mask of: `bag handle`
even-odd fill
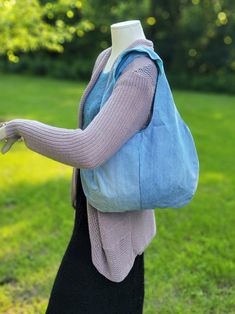
[[[144,55],[148,56],[149,57],[148,53],[144,52],[136,51],[132,50],[134,51],[130,51],[127,53],[125,55],[119,63],[117,67],[115,73],[115,75],[116,81],[120,75],[121,75],[123,71],[126,67],[131,62],[135,59]]]

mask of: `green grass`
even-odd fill
[[[180,209],[155,209],[157,234],[145,252],[145,295],[144,314],[169,313],[235,313],[235,199],[234,195],[235,179],[235,122],[235,96],[173,90],[174,99],[180,113],[193,134],[200,161],[200,175],[198,189],[191,203]],[[72,233],[74,211],[70,204],[70,187],[72,168],[52,160],[27,149],[23,142],[17,142],[6,155],[0,155],[0,313],[44,313],[55,276],[62,257]],[[77,113],[79,101],[86,84],[52,79],[12,75],[2,75],[0,79],[0,122],[16,118],[35,119],[42,122],[61,127],[75,128],[77,124]]]

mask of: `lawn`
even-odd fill
[[[200,177],[197,191],[191,203],[180,209],[155,209],[157,235],[145,251],[145,295],[144,314],[171,313],[175,314],[180,313],[235,313],[235,161],[235,96],[218,94],[173,90],[176,105],[181,115],[191,130],[198,152],[200,164]],[[70,189],[72,168],[31,151],[21,142],[17,142],[6,155],[0,155],[0,313],[9,314],[19,314],[44,313],[56,273],[72,232],[74,211],[70,203]],[[79,101],[87,82],[64,81],[46,78],[4,74],[0,76],[0,122],[16,118],[32,119],[60,127],[73,128],[77,127],[77,116]]]

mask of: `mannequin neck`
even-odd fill
[[[146,39],[142,26],[139,20],[130,20],[132,21],[127,21],[113,24],[111,25],[111,29],[112,49],[111,54],[106,65],[105,64],[104,72],[106,72],[110,70],[114,62],[120,53],[124,50],[136,40],[139,39]]]

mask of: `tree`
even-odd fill
[[[18,62],[17,52],[23,51],[24,52],[36,50],[43,48],[59,52],[64,52],[63,44],[67,41],[71,41],[75,35],[79,36],[83,36],[85,32],[93,29],[94,25],[88,20],[82,18],[82,2],[75,0],[59,0],[55,2],[40,3],[38,0],[0,0],[0,54],[7,54],[10,61],[14,62]]]

